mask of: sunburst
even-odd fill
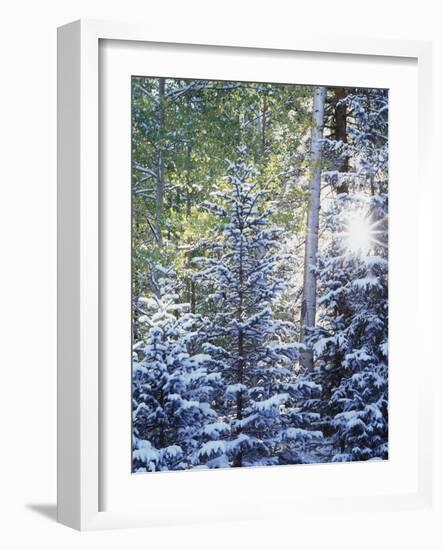
[[[350,253],[361,255],[368,255],[372,247],[377,244],[386,248],[386,244],[379,240],[379,236],[386,232],[380,228],[385,219],[373,222],[369,214],[362,210],[358,210],[349,213],[345,220],[345,229],[342,234],[346,250]]]

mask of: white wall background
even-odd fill
[[[441,548],[443,534],[437,526],[435,514],[407,512],[367,517],[357,512],[346,518],[336,515],[295,519],[291,525],[240,523],[234,525],[92,533],[79,534],[55,523],[56,469],[56,82],[56,27],[79,17],[144,21],[149,25],[185,25],[190,30],[199,26],[229,28],[260,35],[294,34],[301,27],[328,34],[434,40],[435,167],[441,155],[441,99],[443,95],[443,38],[437,0],[406,1],[370,0],[318,0],[314,2],[294,0],[218,0],[170,0],[153,2],[148,0],[79,0],[49,1],[16,0],[3,5],[0,30],[2,79],[0,87],[0,231],[1,246],[0,281],[0,365],[2,380],[0,387],[0,543],[4,548],[44,547],[49,549],[96,548],[99,544],[114,548],[137,546],[151,550],[176,548],[197,549],[326,548],[359,549],[380,548],[427,549]],[[436,193],[435,208],[436,283],[441,283],[442,218]],[[346,522],[361,526],[361,537],[349,539],[346,532]],[[413,353],[419,356],[419,343],[415,346],[410,334],[404,338]],[[436,472],[440,484],[442,457],[440,444]],[[441,444],[442,424],[436,420],[434,430]],[[442,419],[438,390],[436,412]],[[435,171],[437,189],[443,178]],[[435,334],[439,338],[438,325],[434,324]],[[441,301],[441,289],[435,297]]]

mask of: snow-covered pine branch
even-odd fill
[[[222,373],[226,386],[223,402],[219,406],[220,421],[229,428],[214,441],[208,440],[200,452],[200,460],[209,467],[265,465],[303,461],[297,454],[306,439],[320,438],[321,434],[310,430],[310,419],[299,409],[300,401],[318,392],[318,386],[305,386],[294,370],[302,346],[294,341],[294,325],[273,318],[273,305],[285,287],[277,267],[286,257],[276,253],[281,245],[283,230],[271,224],[270,217],[272,211],[266,206],[266,191],[257,189],[253,170],[241,158],[229,165],[229,191],[214,196],[219,202],[211,205],[211,211],[220,218],[220,224],[214,235],[214,241],[205,243],[207,256],[196,260],[201,267],[196,279],[206,287],[212,302],[206,336],[209,342],[204,348],[222,364]]]
[[[214,363],[210,355],[202,351],[198,352],[201,318],[189,313],[189,306],[178,302],[173,276],[169,270],[165,270],[159,281],[159,295],[141,301],[147,310],[149,326],[144,344],[138,343],[134,351],[133,372],[133,471],[179,470],[193,467],[198,460],[198,454],[207,434],[207,425],[217,420],[217,414],[211,404],[222,386],[221,375],[213,369]]]

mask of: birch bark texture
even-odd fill
[[[317,262],[319,231],[320,196],[322,163],[323,136],[326,89],[323,85],[314,88],[313,103],[313,121],[311,133],[310,202],[307,217],[307,232],[305,244],[305,259],[302,306],[301,311],[301,340],[305,345],[310,329],[315,326],[316,310],[316,296],[317,278],[315,270]],[[307,348],[301,355],[300,360],[301,365],[309,369],[314,366],[312,349]]]

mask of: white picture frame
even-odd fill
[[[300,36],[253,40],[236,36],[205,37],[203,29],[201,35],[188,37],[185,30],[170,35],[135,24],[95,21],[78,21],[60,28],[58,38],[59,57],[58,64],[59,99],[58,104],[58,221],[58,280],[58,522],[81,530],[160,525],[205,521],[241,519],[258,519],[267,515],[283,517],[283,512],[275,509],[275,499],[266,504],[266,495],[243,515],[236,509],[205,510],[203,505],[196,516],[194,508],[179,507],[168,515],[166,508],[154,509],[130,507],[122,500],[122,506],[103,511],[101,507],[100,484],[103,479],[101,449],[102,416],[106,410],[100,404],[101,389],[100,384],[101,372],[99,345],[101,332],[100,315],[100,268],[101,262],[99,213],[101,208],[99,188],[99,164],[100,148],[99,105],[100,41],[108,40],[135,43],[195,44],[205,52],[214,46],[231,48],[231,55],[247,48],[277,52],[307,52],[320,55],[327,53],[343,56],[371,56],[413,60],[418,69],[418,180],[423,189],[430,189],[429,162],[431,54],[430,44],[423,42],[373,40],[356,38]],[[344,513],[357,505],[366,511],[430,508],[432,500],[432,461],[430,424],[431,401],[427,392],[432,366],[432,352],[429,348],[422,359],[424,365],[417,388],[418,468],[413,490],[402,491],[379,495],[358,494],[326,499],[320,496],[287,502],[298,509],[319,511],[332,505]],[[420,245],[425,234],[431,230],[431,220],[424,201],[420,206]],[[424,297],[430,298],[432,289],[420,286],[419,308],[426,308]],[[429,261],[432,250],[419,246],[421,256],[415,259],[424,265]],[[265,469],[268,482],[272,484],[273,469]],[[239,483],[238,472],[232,472],[231,484]],[[200,476],[198,483],[208,474],[195,472],[187,475]],[[252,482],[254,473],[247,473]]]

